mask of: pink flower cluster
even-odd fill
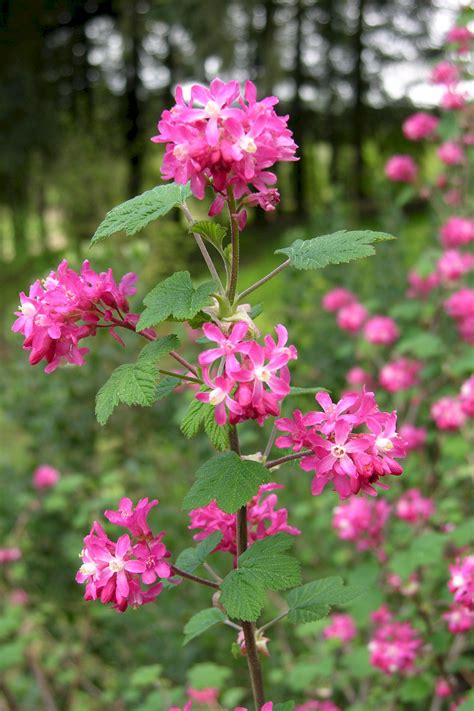
[[[468,417],[474,418],[474,375],[473,375],[465,381],[461,387],[459,398],[462,410]]]
[[[329,312],[336,312],[347,305],[354,303],[356,299],[353,293],[346,289],[341,287],[337,287],[327,292],[323,297],[322,304],[323,309]]]
[[[268,493],[285,487],[275,483],[269,483],[261,486],[257,495],[248,503],[247,510],[248,540],[250,544],[260,539],[282,532],[298,536],[302,531],[288,524],[288,512],[286,508],[278,508],[278,497],[276,493]],[[201,529],[199,533],[194,535],[194,539],[200,541],[218,531],[222,534],[222,539],[215,550],[225,551],[236,555],[237,551],[236,540],[236,514],[229,514],[222,511],[213,500],[209,505],[190,511],[191,524],[189,526],[190,530]]]
[[[453,216],[447,220],[441,228],[441,237],[442,243],[445,248],[454,248],[468,244],[474,240],[474,220],[469,219],[457,216]]]
[[[376,627],[369,645],[370,663],[387,675],[392,675],[396,673],[409,674],[415,672],[415,664],[423,643],[418,632],[407,622],[400,622],[393,620],[391,613],[385,609],[384,621],[380,622]]]
[[[315,398],[323,411],[314,411],[304,414],[299,410],[295,410],[292,418],[282,418],[276,421],[277,430],[289,433],[276,439],[276,446],[282,448],[291,447],[295,453],[306,450],[299,466],[305,471],[314,471],[315,475],[312,482],[312,495],[319,495],[329,482],[343,499],[360,491],[375,495],[374,484],[386,488],[378,479],[390,474],[400,475],[403,469],[395,459],[405,457],[404,443],[396,431],[396,413],[380,412],[373,393],[362,391],[347,394],[335,404],[327,393],[318,393]],[[365,426],[368,431],[354,431]]]
[[[375,501],[364,498],[353,498],[346,503],[338,505],[333,512],[332,524],[340,539],[354,541],[358,550],[379,549],[383,541],[384,528],[390,515],[390,505],[384,500]]]
[[[466,416],[462,408],[461,403],[458,398],[449,396],[443,396],[432,404],[430,410],[430,414],[435,423],[437,428],[441,430],[455,431],[461,428],[466,423]]]
[[[442,162],[449,166],[462,164],[466,159],[466,155],[463,149],[459,144],[452,142],[446,142],[441,144],[437,150],[437,155]]]
[[[462,339],[469,343],[474,344],[474,289],[466,288],[462,288],[451,295],[444,303],[446,313],[456,321],[459,333]]]
[[[214,689],[205,689],[201,691],[189,689],[188,694],[189,699],[183,708],[182,711],[191,711],[192,707],[194,701],[201,704],[207,704],[211,708],[217,708],[215,699],[216,695]],[[273,702],[267,702],[261,707],[261,711],[273,711]],[[234,711],[248,711],[248,709],[244,707],[235,707]],[[168,711],[181,711],[179,707],[172,706]]]
[[[453,602],[447,612],[443,614],[443,618],[447,621],[449,631],[454,634],[460,634],[468,631],[474,628],[474,555],[468,555],[463,558],[458,558],[454,564],[449,566],[451,576],[448,582],[448,587],[453,596]]]
[[[407,155],[393,155],[388,161],[385,166],[385,174],[387,178],[393,182],[400,182],[410,184],[415,182],[418,174],[418,167],[413,159]]]
[[[459,53],[465,53],[469,51],[470,45],[474,38],[474,34],[467,26],[455,26],[447,32],[446,42],[455,44],[456,48]]]
[[[445,251],[437,263],[437,272],[442,282],[449,284],[450,282],[454,282],[474,268],[474,255],[469,254],[465,254],[455,249],[451,249]]]
[[[154,535],[147,522],[147,517],[151,509],[158,504],[157,500],[140,499],[135,508],[130,498],[122,498],[117,511],[106,510],[104,516],[112,523],[118,526],[127,528],[131,535],[125,534],[120,536],[116,542],[109,539],[101,525],[95,521],[90,532],[84,539],[84,547],[80,555],[82,564],[76,576],[76,583],[86,583],[84,599],[89,600],[99,599],[104,604],[112,603],[116,610],[123,613],[129,605],[135,607],[154,601],[164,587],[157,579],[168,579],[171,575],[171,567],[166,560],[171,556],[162,540],[165,532]],[[148,588],[142,588],[141,583],[152,586]]]
[[[247,80],[243,96],[238,81],[224,82],[216,78],[211,83],[209,88],[199,85],[192,85],[190,100],[187,104],[180,86],[176,89],[176,104],[169,110],[164,111],[158,124],[159,133],[151,141],[167,144],[161,170],[165,180],[174,180],[181,185],[190,181],[193,194],[203,200],[206,186],[210,184],[217,195],[209,214],[219,213],[224,204],[226,190],[231,187],[237,199],[247,196],[246,202],[259,205],[265,210],[273,210],[279,199],[278,191],[270,186],[276,182],[276,175],[267,169],[279,161],[294,161],[297,147],[287,126],[288,116],[277,116],[274,106],[279,102],[274,95],[257,102],[255,85]]]
[[[425,522],[434,514],[435,510],[434,502],[430,499],[422,496],[421,492],[418,489],[414,488],[406,491],[399,499],[395,508],[395,512],[398,518],[408,523],[417,524]]]
[[[323,637],[326,639],[338,639],[344,643],[349,643],[356,636],[357,632],[353,619],[349,614],[332,614],[330,624],[325,627],[323,631]]]
[[[36,468],[33,474],[33,487],[38,490],[54,487],[58,482],[60,478],[60,474],[58,470],[48,465],[41,465]]]
[[[10,547],[0,548],[0,564],[8,563],[17,561],[21,559],[22,555],[20,548],[16,547]]]
[[[417,427],[411,424],[407,423],[400,427],[399,434],[405,442],[407,452],[422,448],[426,441],[427,435],[427,431],[425,427]]]
[[[211,341],[216,343],[217,347],[206,350],[199,355],[199,363],[202,367],[204,383],[211,389],[196,394],[196,399],[214,405],[216,422],[222,426],[228,419],[232,425],[252,418],[262,425],[267,417],[279,415],[281,402],[290,390],[290,377],[288,362],[297,358],[297,352],[294,346],[287,346],[288,333],[284,325],[276,325],[275,330],[277,337],[276,342],[269,334],[265,337],[263,346],[251,339],[244,340],[250,327],[244,320],[234,324],[230,332],[226,334],[214,324],[208,323],[203,326],[204,335]]]
[[[405,357],[401,357],[396,360],[388,363],[381,368],[379,375],[379,381],[381,386],[387,391],[392,393],[407,389],[418,384],[418,374],[422,367],[422,363]]]
[[[367,321],[364,328],[364,334],[367,341],[372,344],[379,345],[392,345],[399,337],[399,330],[395,322],[392,318],[384,316],[374,316]]]
[[[432,83],[448,85],[455,85],[459,80],[459,72],[455,64],[448,61],[444,60],[433,67],[430,78]]]
[[[137,292],[134,286],[137,276],[132,273],[126,274],[117,285],[111,269],[106,272],[98,273],[92,270],[88,261],[84,261],[79,274],[69,267],[67,261],[63,259],[56,272],[52,271],[44,281],[37,280],[30,288],[28,296],[23,291],[20,295],[20,309],[15,313],[18,317],[12,327],[12,331],[22,333],[25,337],[23,348],[30,351],[29,364],[34,365],[44,359],[47,363],[44,371],[49,374],[60,365],[66,363],[84,365],[84,355],[89,352],[88,348],[79,346],[79,342],[89,336],[95,335],[98,327],[105,325],[114,337],[120,340],[114,330],[114,326],[125,320],[128,325],[136,324],[138,316],[129,313],[128,296]],[[126,314],[124,320],[122,314]]]
[[[435,272],[424,277],[417,273],[417,272],[413,270],[408,273],[408,280],[409,288],[406,295],[410,298],[419,298],[426,299],[430,292],[439,285],[439,277]]]
[[[432,136],[436,131],[439,123],[439,119],[433,115],[422,112],[417,112],[404,121],[402,128],[403,132],[406,138],[413,141],[419,141]]]

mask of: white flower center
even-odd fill
[[[210,118],[218,118],[218,117],[220,113],[220,108],[218,104],[214,101],[213,100],[209,100],[205,106],[205,110],[207,114],[208,114]]]
[[[456,574],[452,579],[452,585],[457,588],[463,586],[465,582],[464,577],[460,574]]]
[[[125,564],[125,562],[121,559],[115,557],[110,560],[109,564],[109,568],[113,573],[117,573],[121,572],[124,568]]]
[[[239,147],[244,151],[251,154],[255,153],[257,150],[257,145],[252,137],[248,135],[245,135],[240,138],[239,143]]]
[[[214,406],[218,405],[219,404],[225,400],[226,394],[222,389],[218,388],[216,388],[210,392],[209,399],[209,403]]]
[[[340,445],[334,445],[331,449],[331,453],[334,457],[339,458],[341,458],[345,456],[346,452],[346,450],[344,446]]]
[[[267,382],[271,379],[272,375],[271,371],[264,367],[260,367],[255,369],[255,377],[262,382]]]
[[[83,564],[80,569],[81,574],[85,575],[86,576],[91,576],[95,574],[97,570],[97,565],[93,562],[89,562]]]
[[[394,446],[392,441],[388,438],[384,437],[378,437],[376,440],[376,446],[379,451],[382,451],[387,452],[393,449]]]
[[[23,315],[31,317],[32,316],[36,313],[36,309],[35,305],[28,302],[25,303],[19,307],[19,309],[23,314]]]
[[[173,156],[179,160],[183,160],[187,158],[188,154],[188,150],[186,145],[184,144],[178,144],[174,147],[173,152]]]

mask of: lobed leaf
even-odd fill
[[[179,345],[179,340],[177,336],[173,334],[171,334],[147,343],[142,349],[137,360],[140,362],[148,362],[155,363],[172,350],[175,350]]]
[[[194,233],[200,234],[205,239],[211,243],[221,254],[222,252],[222,244],[227,232],[227,228],[213,221],[204,220],[202,221],[195,222],[190,225],[189,230]]]
[[[185,572],[190,573],[194,572],[200,565],[202,565],[208,556],[216,547],[222,539],[222,533],[218,532],[215,532],[199,543],[196,547],[185,549],[178,557],[176,561],[176,566]]]
[[[318,237],[308,240],[297,239],[293,244],[286,248],[279,249],[274,253],[284,253],[290,260],[290,264],[299,270],[320,269],[332,264],[346,263],[356,259],[373,255],[375,251],[372,245],[377,242],[395,239],[392,235],[383,232],[363,231],[356,231],[350,232],[343,230],[335,233]]]
[[[95,410],[97,419],[101,426],[105,424],[119,403],[131,405],[151,406],[155,399],[156,385],[158,377],[156,367],[153,363],[144,361],[135,363],[122,365],[115,369],[109,378],[97,393]]]
[[[194,318],[203,307],[210,305],[211,301],[210,296],[216,289],[216,282],[207,282],[195,289],[192,284],[189,272],[177,272],[154,287],[144,299],[145,308],[136,327],[138,331],[154,326],[168,319],[182,321]]]
[[[186,624],[184,628],[185,637],[183,643],[183,647],[192,640],[197,637],[216,624],[225,620],[226,616],[220,609],[212,607],[202,610],[193,616]]]
[[[288,618],[291,622],[304,623],[318,620],[330,613],[331,606],[337,606],[346,605],[361,594],[365,588],[353,586],[345,586],[341,577],[330,577],[317,580],[290,591],[287,596],[287,600],[289,608]]]
[[[179,185],[175,183],[171,183],[158,186],[117,206],[110,210],[97,229],[91,240],[92,245],[105,238],[118,232],[124,232],[130,237],[141,230],[152,221],[167,214],[172,208],[184,202],[192,194],[188,185]]]
[[[257,494],[260,486],[270,481],[270,475],[268,469],[258,462],[243,460],[234,452],[228,452],[212,459],[201,466],[197,472],[197,479],[184,499],[183,508],[188,510],[205,506],[215,500],[218,507],[225,512],[231,514],[236,512],[250,499]]]

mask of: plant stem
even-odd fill
[[[205,262],[214,281],[218,283],[220,292],[224,293],[224,288],[222,282],[211,257],[203,240],[200,234],[193,232],[192,233],[200,250]],[[181,207],[188,223],[190,226],[194,221],[192,215],[186,203],[183,203]]]
[[[240,302],[248,295],[257,289],[275,276],[283,270],[290,265],[290,259],[287,260],[249,287],[243,291],[237,296],[236,301]]]
[[[203,381],[197,378],[185,375],[180,374],[175,372],[163,369],[159,369],[158,372],[161,374],[170,376],[183,380],[199,384],[203,384]]]
[[[197,376],[198,374],[196,367],[191,364],[184,358],[179,354],[175,351],[173,350],[168,353],[172,357],[184,367],[195,375]]]
[[[270,469],[290,461],[299,459],[307,455],[311,454],[311,450],[304,450],[297,453],[290,454],[274,460],[270,461],[265,464],[266,468]]]
[[[219,585],[214,582],[186,572],[180,569],[173,565],[172,564],[171,569],[173,573],[181,577],[188,579],[205,586],[210,587],[214,589],[219,589]]]
[[[228,288],[228,298],[231,305],[233,304],[235,298],[237,286],[239,269],[239,230],[238,221],[236,215],[236,203],[232,187],[227,188],[227,203],[229,212],[231,232],[231,269],[230,282]]]
[[[261,633],[279,621],[284,618],[288,615],[289,610],[285,610],[278,615],[267,623],[261,627],[257,630]]]
[[[253,695],[256,711],[260,711],[265,702],[262,673],[255,638],[255,625],[247,621],[240,621],[244,637],[247,656],[247,660]],[[247,547],[247,506],[245,505],[237,512],[237,528],[236,532],[237,544],[237,553],[239,558],[246,551]],[[231,450],[240,456],[240,448],[237,431],[235,426],[230,429],[229,437]]]

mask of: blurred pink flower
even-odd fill
[[[418,168],[414,160],[409,155],[394,155],[388,161],[385,166],[385,174],[388,179],[394,182],[412,183],[416,181],[418,172]]]
[[[419,141],[431,136],[436,132],[439,122],[438,118],[430,114],[423,112],[417,112],[406,119],[402,126],[403,133],[407,139],[414,141]]]
[[[48,465],[41,465],[36,468],[33,474],[33,487],[38,490],[50,488],[56,485],[60,478],[60,474],[58,470]]]

